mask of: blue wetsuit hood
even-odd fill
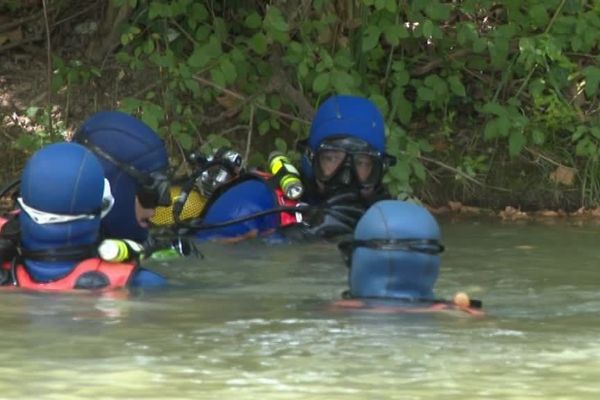
[[[350,295],[357,298],[387,298],[412,300],[433,299],[433,289],[439,273],[440,256],[413,251],[378,249],[363,247],[357,247],[353,252],[349,275]],[[397,200],[383,200],[372,205],[358,222],[354,235],[354,240],[393,239],[419,239],[440,241],[440,229],[434,217],[423,207],[410,203]]]
[[[81,143],[87,142],[98,147],[120,162],[128,164],[139,171],[147,173],[158,171],[165,171],[168,167],[168,159],[164,143],[152,129],[139,119],[125,113],[116,111],[107,111],[94,114],[85,121],[75,135],[74,140]],[[148,233],[147,229],[140,227],[136,219],[135,212],[136,181],[111,161],[98,157],[104,169],[106,177],[110,182],[115,204],[112,210],[102,221],[102,228],[104,235],[110,237],[127,238],[142,242],[147,239]]]
[[[22,173],[20,192],[23,203],[27,206],[43,212],[68,216],[79,215],[89,215],[93,217],[67,222],[41,224],[36,222],[23,210],[19,215],[21,230],[21,244],[25,250],[37,251],[97,243],[100,226],[100,210],[102,205],[104,182],[104,171],[95,156],[82,146],[74,143],[57,143],[45,147],[34,154],[28,161]],[[46,281],[66,275],[76,262],[51,262],[25,260],[33,278],[38,281]]]
[[[312,121],[309,136],[307,140],[307,146],[314,152],[325,139],[337,136],[350,136],[363,140],[376,150],[383,154],[385,150],[385,126],[383,116],[373,102],[363,97],[347,95],[336,95],[327,99],[318,109]],[[303,177],[310,180],[315,179],[311,162],[305,154],[302,158],[302,168]]]

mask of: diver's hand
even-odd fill
[[[310,235],[328,238],[334,236],[353,233],[355,227],[358,221],[365,211],[365,207],[360,201],[358,194],[352,193],[343,193],[332,197],[318,206],[309,208],[304,217],[305,226],[305,231]]]

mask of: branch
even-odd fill
[[[245,96],[226,88],[224,88],[217,84],[211,81],[196,75],[192,78],[200,83],[206,86],[208,86],[237,99],[244,101],[248,101],[248,97]],[[286,119],[299,122],[307,125],[311,123],[309,120],[297,117],[293,115],[279,111],[259,103],[255,101],[251,101],[251,104],[258,108]]]
[[[48,11],[47,0],[42,0],[43,9],[44,15],[44,21],[46,33],[47,57],[47,78],[48,98],[47,98],[49,118],[48,119],[48,128],[51,135],[53,134],[52,123],[52,117],[51,113],[52,109],[52,51],[51,44],[50,29],[48,17]]]
[[[25,17],[22,18],[12,22],[4,24],[0,27],[0,33],[7,32],[5,31],[10,31],[16,27],[20,26],[31,21],[33,21],[43,17],[44,15],[44,11],[41,11],[37,13],[36,14]],[[53,7],[49,7],[50,11]]]
[[[438,160],[430,158],[423,156],[416,157],[421,160],[435,164],[456,174],[464,178],[465,179],[474,183],[481,187],[486,187],[505,192],[511,192],[511,190],[504,188],[493,186],[489,186],[458,169],[442,162]]]
[[[32,37],[13,42],[9,42],[9,44],[2,46],[0,46],[0,53],[7,50],[24,45],[25,44],[38,41],[43,40],[43,36],[41,35],[37,35]]]
[[[410,75],[413,76],[420,76],[425,75],[437,68],[443,63],[448,60],[451,60],[457,58],[461,58],[470,54],[472,50],[468,49],[461,49],[449,54],[445,57],[435,59],[413,70]]]
[[[244,165],[248,165],[248,161],[251,145],[252,133],[253,129],[254,117],[254,111],[255,107],[251,104],[250,112],[250,116],[248,126],[248,130],[244,160]]]

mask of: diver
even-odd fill
[[[128,287],[154,287],[166,284],[166,280],[161,275],[139,266],[135,257],[123,262],[108,262],[98,257],[98,247],[101,241],[100,229],[101,219],[110,213],[115,201],[108,181],[104,176],[104,170],[94,154],[81,145],[73,143],[55,143],[47,146],[36,152],[27,162],[21,176],[18,210],[11,213],[1,221],[2,227],[0,236],[2,263],[2,284],[36,290],[113,289]]]
[[[319,107],[312,122],[308,139],[300,143],[302,154],[302,164],[299,172],[284,160],[280,163],[287,167],[272,169],[278,156],[270,157],[270,174],[255,170],[246,170],[236,174],[235,169],[226,166],[224,170],[232,178],[223,180],[223,184],[208,193],[210,197],[197,217],[195,234],[198,239],[240,240],[259,236],[280,239],[290,238],[294,239],[327,238],[352,233],[357,221],[373,202],[390,197],[382,183],[383,176],[388,167],[395,162],[394,158],[385,153],[385,130],[383,117],[375,105],[368,99],[355,96],[336,95],[328,99]],[[303,196],[290,196],[290,191],[281,185],[282,179],[294,175],[301,181],[303,189],[292,192]],[[199,193],[204,194],[201,187]]]
[[[356,193],[363,206],[367,207],[379,200],[390,198],[382,183],[384,173],[397,160],[385,152],[386,140],[384,118],[373,102],[363,97],[344,95],[338,95],[328,99],[318,109],[311,125],[309,137],[300,143],[299,148],[302,152],[301,173],[306,192],[303,200],[310,204],[320,204],[342,193]]]
[[[169,206],[171,202],[170,193],[170,181],[167,171],[169,166],[167,153],[163,142],[153,130],[139,119],[119,111],[106,111],[97,113],[86,119],[74,135],[72,140],[83,145],[96,155],[104,169],[106,178],[109,180],[115,201],[113,208],[102,221],[102,232],[105,237],[127,238],[142,243],[148,239],[149,231],[149,221],[158,206]]]
[[[472,300],[463,292],[457,293],[452,300],[439,300],[434,294],[434,286],[438,278],[440,263],[440,255],[444,250],[441,240],[440,228],[434,217],[422,206],[397,200],[384,200],[373,204],[358,222],[352,240],[342,241],[338,245],[345,263],[349,269],[348,276],[349,289],[343,293],[343,299],[334,303],[334,309],[359,310],[386,313],[432,312],[458,310],[474,315],[482,315],[481,302],[477,300]]]

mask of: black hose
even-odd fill
[[[0,190],[0,198],[5,196],[13,189],[18,186],[21,182],[20,178],[17,178],[13,180],[13,181],[9,183]]]
[[[305,204],[294,206],[286,206],[278,207],[250,214],[244,216],[219,223],[208,224],[204,224],[200,221],[194,220],[187,223],[181,223],[177,228],[187,228],[197,230],[207,230],[225,227],[268,215],[283,212],[304,212],[311,207]]]

